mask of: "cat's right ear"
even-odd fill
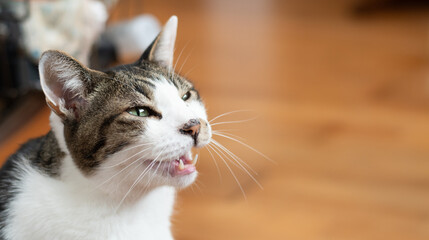
[[[164,26],[162,30],[156,38],[151,44],[145,51],[139,60],[138,64],[144,61],[148,61],[155,62],[169,69],[173,67],[174,48],[175,44],[177,30],[178,20],[176,16],[172,16],[167,22]]]
[[[88,85],[90,85],[91,71],[85,67],[72,57],[64,53],[57,51],[50,50],[43,53],[39,62],[39,73],[41,86],[46,97],[47,104],[53,112],[63,119],[70,117],[79,118],[80,111],[85,107],[87,102],[85,98],[88,91]]]

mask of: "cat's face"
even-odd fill
[[[207,119],[205,109],[198,92],[190,81],[172,72],[172,60],[177,20],[172,17],[155,41],[145,52],[140,60],[133,64],[118,67],[103,73],[85,68],[69,56],[56,51],[48,51],[41,57],[40,70],[43,90],[51,107],[62,120],[65,141],[67,149],[80,171],[97,185],[110,191],[114,191],[151,188],[155,186],[166,185],[182,188],[192,183],[197,175],[195,166],[196,156],[192,156],[191,149],[205,146],[211,140],[211,129]]]

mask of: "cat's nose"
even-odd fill
[[[190,135],[196,142],[196,140],[200,131],[200,127],[201,127],[199,119],[191,119],[185,124],[183,126],[180,130],[181,133],[186,135]]]

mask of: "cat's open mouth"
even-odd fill
[[[175,159],[171,160],[155,161],[156,162],[151,161],[147,161],[149,165],[153,165],[152,166],[151,168],[158,169],[164,169],[164,172],[172,177],[184,176],[192,173],[196,171],[195,163],[196,164],[197,163],[198,155],[197,153],[193,159],[192,160],[192,156],[191,152],[189,152]]]
[[[171,163],[169,163],[173,165],[173,169],[171,167],[169,172],[171,176],[181,176],[189,174],[195,171],[196,169],[195,165],[197,161],[199,155],[195,155],[194,159],[192,159],[190,154],[186,154],[175,160],[171,161]]]

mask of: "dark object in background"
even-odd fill
[[[357,4],[352,10],[355,16],[366,16],[377,13],[383,11],[393,11],[416,10],[420,10],[429,8],[429,0],[370,0],[368,1],[363,1]]]
[[[28,0],[20,2],[5,0],[0,0],[0,131],[0,142],[6,138],[23,124],[42,107],[46,104],[40,87],[38,68],[38,62],[34,61],[27,53],[23,45],[23,38],[21,29],[21,25],[28,17],[31,14]],[[116,59],[116,50],[114,44],[104,39],[99,39],[93,47],[90,59],[90,66],[98,70],[107,69]]]
[[[41,90],[39,80],[37,64],[25,51],[23,45],[21,27],[21,23],[31,14],[29,11],[29,4],[28,0],[23,2],[20,6],[25,13],[20,15],[16,9],[16,4],[12,5],[9,1],[0,0],[0,97],[2,102],[9,102],[28,93],[30,90]],[[90,59],[90,67],[100,70],[107,68],[112,62],[116,61],[116,55],[115,46],[106,39],[100,38],[93,47]]]
[[[101,34],[101,35],[95,43],[91,51],[89,62],[89,67],[96,70],[105,70],[110,67],[111,67],[112,63],[114,63],[118,61],[117,52],[117,50],[113,42],[108,39]]]
[[[39,85],[38,80],[37,63],[31,61],[31,60],[26,54],[22,47],[22,35],[20,27],[20,23],[24,21],[28,17],[29,11],[28,1],[24,1],[23,5],[25,12],[23,16],[18,16],[17,11],[13,11],[7,1],[1,1],[0,4],[0,96],[3,102],[16,98],[24,94],[31,89],[37,89]]]
[[[28,117],[38,111],[44,102],[40,94],[32,90],[40,88],[37,65],[37,63],[32,61],[27,55],[23,49],[22,44],[22,35],[20,25],[28,16],[29,12],[29,8],[28,1],[22,2],[24,12],[21,16],[15,11],[11,7],[10,1],[0,1],[0,126],[1,130],[0,135],[0,141],[4,140],[8,135],[12,133],[24,123]]]

